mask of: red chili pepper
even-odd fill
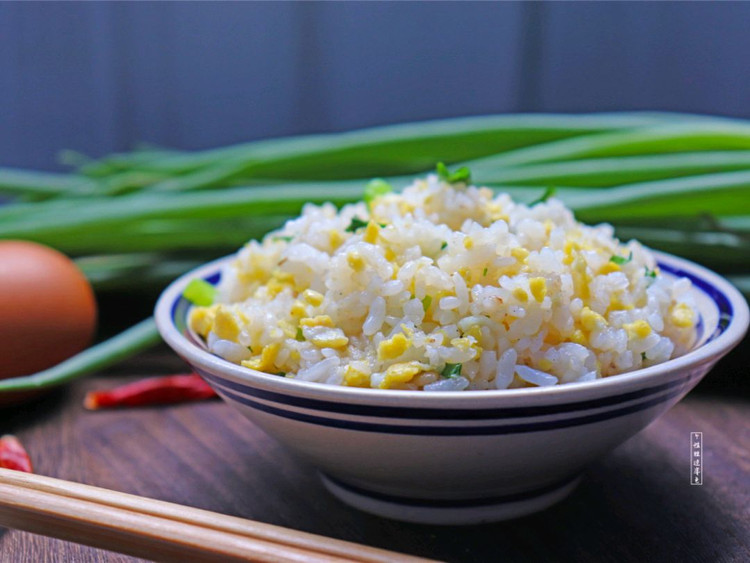
[[[0,467],[15,470],[31,473],[33,472],[32,464],[27,452],[18,439],[12,435],[5,435],[0,438]]]
[[[215,392],[198,374],[185,374],[148,378],[108,390],[88,392],[83,403],[86,408],[92,410],[117,407],[132,407],[161,404],[168,404],[208,399],[216,396]]]

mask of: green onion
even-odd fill
[[[295,238],[292,236],[275,236],[271,237],[272,242],[273,241],[280,242],[278,241],[286,242],[290,242]]]
[[[652,270],[647,267],[646,266],[644,273],[644,277],[655,278],[657,277],[656,271],[654,270]]]
[[[456,377],[461,375],[462,368],[462,364],[459,363],[457,364],[446,363],[441,373],[442,377]]]
[[[623,265],[632,261],[633,255],[632,250],[627,258],[616,255],[611,256],[609,261],[614,263],[618,265]]]
[[[463,166],[451,173],[443,162],[438,162],[436,168],[437,174],[442,181],[452,184],[459,183],[465,183],[467,184],[471,182],[471,173],[468,167]]]
[[[96,183],[90,179],[81,176],[21,170],[5,168],[0,168],[0,194],[21,196],[24,200],[33,201],[43,200],[64,195],[83,195],[95,193]]]
[[[478,185],[548,185],[582,187],[608,187],[631,183],[740,170],[750,170],[750,151],[735,150],[720,152],[696,152],[599,158],[525,165],[521,166],[482,166],[474,162],[470,163],[474,182]]]
[[[209,306],[213,304],[215,300],[217,291],[215,287],[204,280],[200,279],[193,279],[188,284],[183,292],[182,296],[195,305],[202,306]]]
[[[587,158],[594,158],[699,151],[750,150],[750,124],[739,120],[714,120],[716,121],[672,123],[583,136],[550,142],[506,152],[499,155],[477,160],[471,163],[472,169],[479,168],[526,165],[534,163],[555,162]]]
[[[363,178],[418,173],[432,168],[437,161],[458,162],[559,139],[636,127],[643,127],[685,119],[701,123],[708,119],[694,116],[635,112],[630,113],[576,116],[547,114],[484,116],[393,125],[350,132],[266,140],[197,152],[179,152],[163,155],[115,155],[82,167],[80,172],[93,177],[108,176],[119,170],[138,170],[161,174],[165,178],[188,175],[209,167],[226,165],[225,180],[235,176],[245,182],[250,178],[300,180]]]
[[[387,182],[381,179],[372,179],[367,185],[364,192],[364,201],[369,205],[376,199],[393,191],[393,187]]]
[[[541,203],[545,202],[557,192],[557,188],[553,186],[548,186],[545,190],[544,194],[539,198],[530,203],[528,207],[533,207]]]
[[[148,318],[114,337],[95,345],[55,366],[32,375],[0,380],[0,392],[27,391],[58,385],[74,379],[108,367],[158,344],[161,340],[153,318]]]
[[[358,230],[367,226],[368,222],[361,219],[355,216],[352,219],[349,225],[345,230],[347,232],[355,232]]]
[[[306,340],[305,339],[305,338],[301,327],[298,327],[296,333],[296,340],[301,342]]]
[[[430,295],[426,295],[421,301],[425,312],[428,310],[432,302],[432,298]]]
[[[441,250],[445,250],[447,248],[448,244],[446,241],[443,241],[441,244]]]

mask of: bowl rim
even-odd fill
[[[172,312],[187,284],[195,278],[206,279],[220,272],[222,266],[235,258],[233,254],[217,259],[184,274],[172,282],[160,295],[154,313],[158,330],[167,344],[186,361],[214,374],[219,374],[238,383],[279,393],[337,402],[364,404],[387,404],[396,406],[445,407],[485,407],[490,405],[500,407],[542,402],[561,402],[615,394],[625,390],[638,389],[649,383],[663,381],[665,376],[718,361],[742,340],[750,322],[750,310],[742,294],[726,279],[705,267],[667,253],[651,250],[659,262],[689,274],[723,295],[733,311],[728,324],[720,335],[681,356],[649,367],[588,382],[563,384],[554,386],[496,390],[435,392],[347,387],[298,380],[271,375],[234,364],[198,347],[180,332],[173,321]],[[693,288],[702,291],[718,306],[716,299],[703,288]]]

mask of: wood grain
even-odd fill
[[[155,559],[179,563],[188,560],[192,562],[231,561],[242,562],[250,560],[267,563],[430,563],[427,559],[417,558],[379,549],[181,505],[30,473],[0,468],[0,523],[10,527],[133,555],[146,555]]]
[[[181,361],[164,348],[122,364],[108,373],[76,383],[32,404],[2,411],[0,432],[17,434],[28,448],[38,473],[227,514],[396,551],[448,561],[646,561],[750,561],[749,527],[750,415],[746,386],[723,384],[719,390],[711,380],[736,382],[747,373],[744,361],[746,346],[678,406],[590,469],[580,487],[566,500],[543,513],[510,522],[470,527],[423,526],[390,521],[365,514],[341,504],[324,490],[312,467],[294,457],[220,400],[181,406],[115,411],[86,412],[81,405],[85,392],[145,376],[183,371]],[[14,530],[0,530],[0,560],[16,562],[132,562],[138,559]],[[689,485],[689,434],[692,430],[704,432],[705,485]]]

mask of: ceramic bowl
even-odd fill
[[[741,294],[723,278],[691,262],[656,252],[660,268],[665,275],[689,277],[700,313],[697,344],[690,353],[655,366],[595,381],[542,388],[465,392],[426,392],[351,388],[293,380],[237,366],[209,353],[202,341],[186,329],[186,318],[190,305],[181,295],[189,280],[200,277],[214,284],[219,281],[222,268],[232,257],[217,260],[179,278],[164,291],[156,307],[156,322],[165,341],[216,389],[221,397],[267,433],[318,468],[325,485],[339,499],[355,507],[385,517],[430,524],[470,524],[512,518],[539,511],[561,500],[573,490],[585,468],[654,421],[690,391],[723,356],[739,343],[748,327],[748,306]]]

